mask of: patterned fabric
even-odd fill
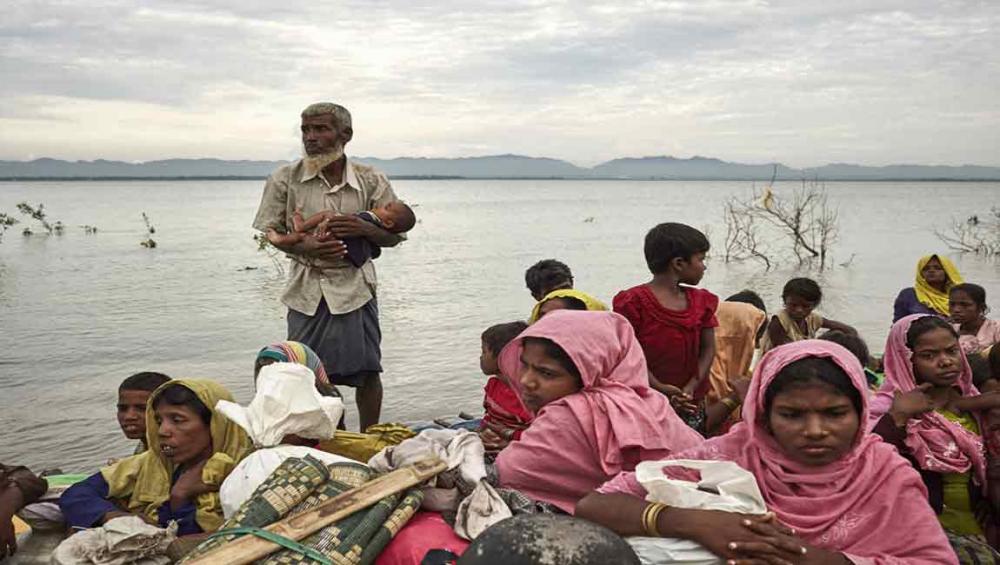
[[[960,565],[992,565],[1000,562],[1000,554],[989,545],[985,537],[981,535],[958,535],[950,533],[946,531],[946,535],[950,543],[958,558]]]
[[[283,362],[295,363],[306,366],[313,371],[317,384],[329,385],[330,382],[323,363],[319,357],[308,345],[295,341],[284,341],[271,344],[263,348],[258,352],[257,359],[265,358]]]
[[[325,466],[318,460],[308,457],[288,459],[256,490],[254,494],[226,524],[224,528],[244,526],[263,527],[288,516],[309,510],[348,490],[360,486],[377,477],[372,470],[362,464],[342,463]],[[384,498],[372,506],[357,512],[306,537],[299,542],[322,553],[338,565],[370,565],[396,534],[419,509],[423,496],[419,490],[411,490]],[[272,565],[312,563],[311,559],[300,553],[289,549],[282,549],[257,562]],[[186,560],[205,553],[237,536],[205,541]]]
[[[258,487],[254,493],[220,529],[226,529],[236,527],[263,527],[279,520],[302,502],[318,487],[329,479],[330,474],[325,465],[312,457],[287,459]],[[208,540],[199,545],[195,551],[185,557],[185,561],[206,553],[238,537],[234,535]]]

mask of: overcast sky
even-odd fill
[[[587,2],[469,0],[427,3],[414,0],[337,0],[45,1],[6,0],[0,22],[0,160],[37,158],[146,160],[177,157],[216,157],[230,159],[284,159],[299,154],[298,113],[310,102],[329,99],[347,106],[354,115],[355,137],[347,152],[360,156],[466,156],[511,153],[562,158],[584,166],[620,156],[700,155],[745,162],[781,161],[794,167],[836,162],[1000,165],[1000,2],[805,0],[788,1],[730,0]]]

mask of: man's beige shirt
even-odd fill
[[[283,234],[291,230],[293,213],[298,207],[305,218],[324,210],[332,210],[339,214],[350,215],[377,208],[397,199],[388,179],[384,174],[374,168],[348,159],[342,182],[336,185],[330,184],[322,173],[308,177],[301,160],[281,167],[268,178],[253,227],[263,232],[272,227]],[[355,267],[346,259],[319,262],[289,255],[291,260],[288,283],[281,300],[287,307],[307,315],[314,315],[321,299],[325,299],[331,314],[342,314],[356,310],[375,297],[377,282],[374,264],[369,260],[360,268]]]

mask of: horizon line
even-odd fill
[[[843,161],[826,162],[826,164],[797,167],[787,165],[780,161],[756,162],[731,161],[716,157],[709,157],[701,155],[693,155],[689,157],[676,157],[669,154],[636,156],[621,156],[602,161],[592,166],[581,165],[566,159],[543,156],[535,156],[512,153],[496,153],[498,154],[442,157],[416,156],[377,157],[372,155],[348,158],[361,161],[372,159],[383,161],[404,160],[465,160],[499,158],[513,158],[555,161],[568,164],[581,169],[593,169],[599,166],[616,161],[631,160],[669,159],[677,161],[715,161],[727,164],[749,166],[779,166],[802,171],[832,166],[849,166],[871,168],[904,167],[949,167],[954,168],[967,167],[1000,168],[1000,164],[993,165],[972,163],[952,164],[929,164],[909,162],[897,162],[881,165],[874,165]],[[101,157],[90,159],[71,159],[43,156],[30,159],[0,159],[0,162],[13,163],[29,163],[46,160],[59,161],[70,163],[87,163],[106,162],[123,163],[131,165],[139,165],[167,161],[196,161],[253,162],[292,162],[301,158],[285,159],[230,159],[219,157],[166,157],[140,161],[134,161]]]

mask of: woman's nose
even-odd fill
[[[822,437],[826,432],[822,423],[822,419],[818,416],[810,416],[806,418],[804,433],[808,437]]]
[[[521,373],[520,381],[521,385],[526,389],[532,389],[537,385],[536,380],[530,369],[527,369]]]

